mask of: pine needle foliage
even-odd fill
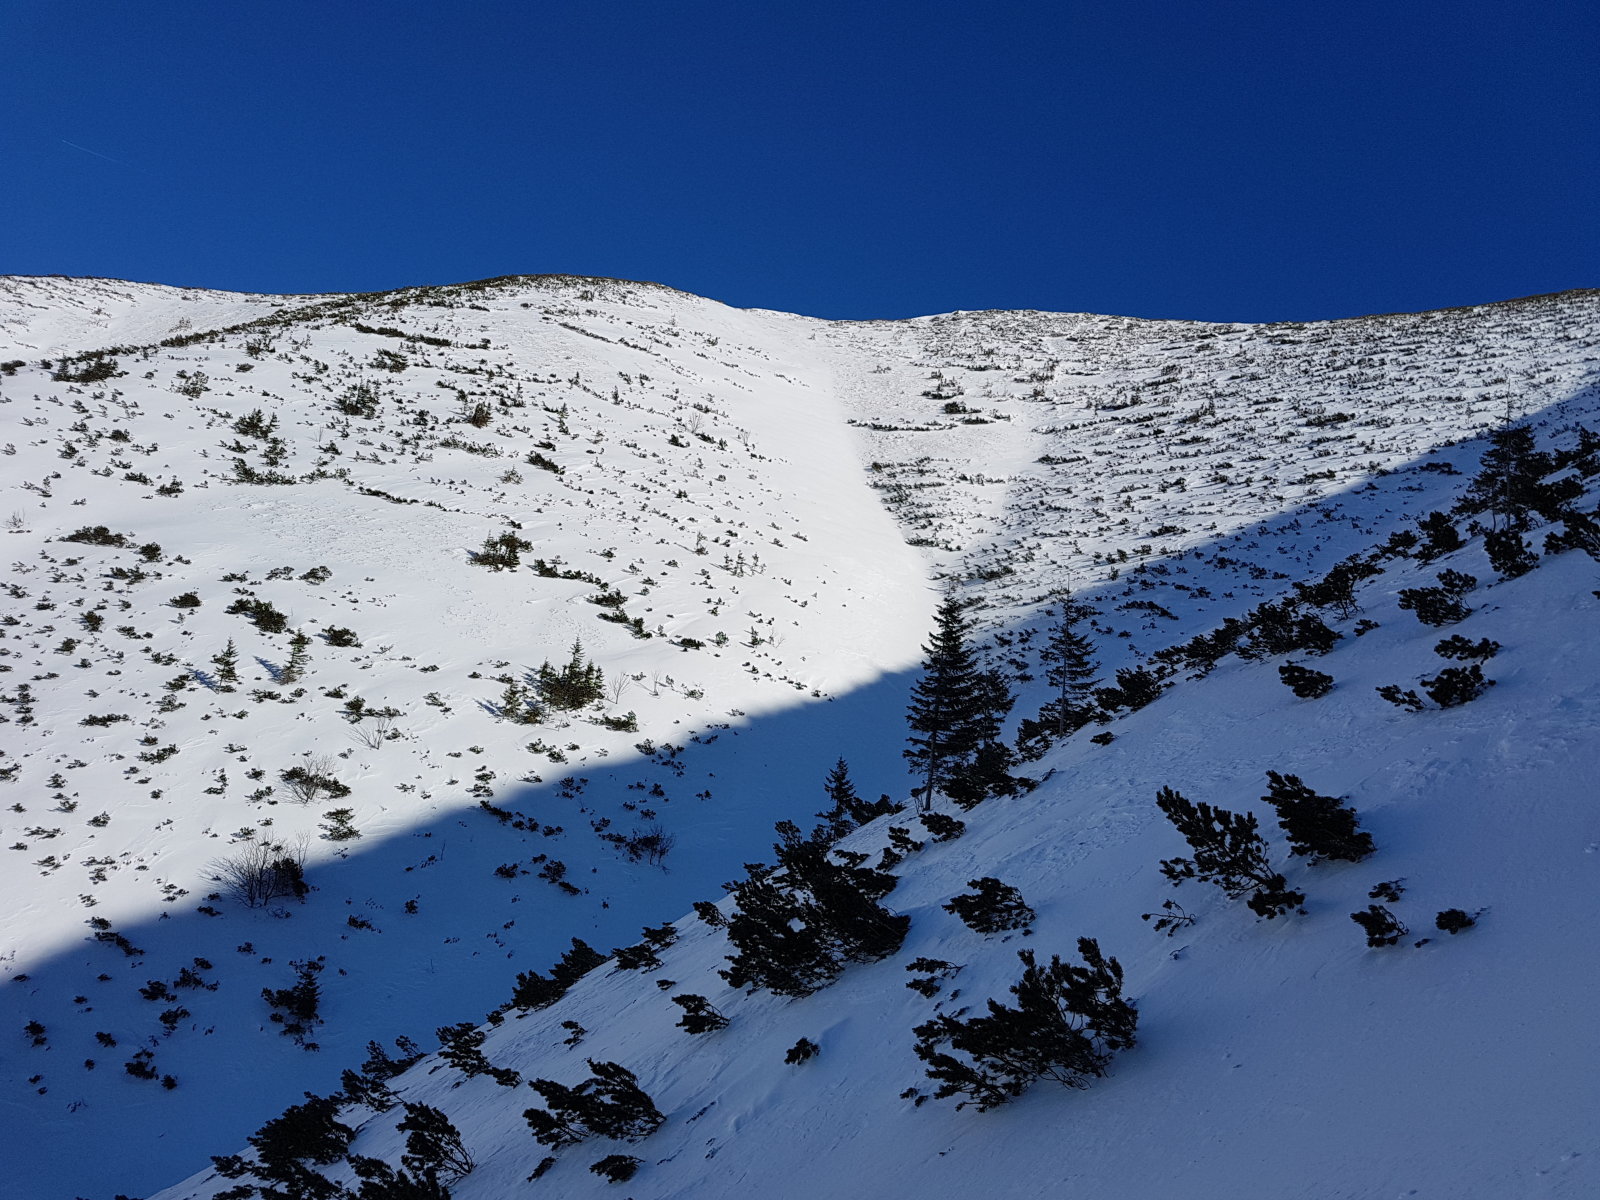
[[[849,963],[875,962],[898,949],[909,927],[910,917],[893,914],[878,903],[897,883],[894,875],[865,866],[859,855],[840,861],[830,854],[826,841],[803,838],[792,821],[778,823],[777,867],[750,866],[745,880],[727,886],[738,907],[727,923],[728,938],[736,953],[728,957],[729,967],[719,972],[731,986],[792,996],[808,995],[835,981]]]
[[[981,1111],[999,1106],[1021,1094],[1036,1079],[1046,1078],[1071,1088],[1084,1088],[1091,1078],[1103,1077],[1115,1052],[1135,1046],[1138,1010],[1122,996],[1123,970],[1115,958],[1105,959],[1095,939],[1081,938],[1077,944],[1084,966],[1063,963],[1057,955],[1041,968],[1030,949],[1018,952],[1025,972],[1009,990],[1016,999],[1015,1007],[989,999],[986,1015],[967,1018],[943,1014],[915,1028],[915,1053],[926,1065],[928,1077],[939,1084],[935,1098],[964,1097],[958,1108],[972,1103]]]
[[[592,1076],[572,1087],[548,1079],[534,1079],[529,1084],[546,1101],[547,1109],[529,1108],[523,1115],[537,1141],[556,1148],[577,1144],[593,1136],[633,1142],[647,1137],[666,1120],[647,1093],[638,1086],[637,1076],[617,1063],[590,1059],[586,1061]]]
[[[1157,798],[1158,806],[1191,847],[1195,857],[1162,860],[1161,872],[1176,885],[1191,878],[1214,883],[1233,900],[1249,895],[1248,908],[1269,920],[1301,906],[1305,895],[1289,889],[1285,877],[1271,869],[1267,844],[1258,832],[1258,822],[1253,815],[1236,813],[1201,802],[1194,804],[1171,788],[1163,788]]]
[[[1374,853],[1375,847],[1370,833],[1359,830],[1359,815],[1336,798],[1318,795],[1297,776],[1268,771],[1269,794],[1262,799],[1274,808],[1289,842],[1291,854],[1309,857],[1314,862],[1325,860],[1358,862]]]

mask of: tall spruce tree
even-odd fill
[[[1468,485],[1457,507],[1463,513],[1491,512],[1496,528],[1520,532],[1529,528],[1531,512],[1544,507],[1539,481],[1554,469],[1550,455],[1538,451],[1532,430],[1524,425],[1507,425],[1490,433],[1491,448],[1482,456],[1479,472]]]
[[[910,744],[904,755],[923,779],[915,793],[922,811],[931,809],[934,797],[969,768],[984,738],[988,684],[970,640],[974,625],[968,615],[972,604],[948,592],[941,601],[932,638],[923,648],[922,674],[913,688],[908,717]]]
[[[1033,782],[1011,775],[1011,769],[1017,762],[1017,753],[1002,738],[1003,724],[1015,702],[1004,673],[990,664],[979,670],[973,697],[970,734],[974,747],[970,758],[954,767],[944,788],[949,798],[965,810],[994,795],[1015,795]]]
[[[840,757],[829,773],[824,784],[831,807],[817,816],[828,823],[818,831],[828,840],[836,840],[877,817],[897,811],[897,806],[884,795],[878,801],[868,802],[861,798],[850,777],[847,761]]]
[[[1090,640],[1077,629],[1078,624],[1091,615],[1092,609],[1074,600],[1069,592],[1063,599],[1057,620],[1040,655],[1047,682],[1052,689],[1051,697],[1042,706],[1036,718],[1022,720],[1018,738],[1018,749],[1023,759],[1037,759],[1055,743],[1066,738],[1091,721],[1096,710],[1091,696],[1098,680]]]

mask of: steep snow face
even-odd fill
[[[1188,1196],[1204,1200],[1293,1196],[1575,1197],[1593,1194],[1598,1061],[1588,1033],[1596,966],[1581,936],[1600,916],[1591,784],[1600,756],[1589,731],[1600,717],[1594,561],[1572,553],[1519,580],[1481,588],[1473,615],[1447,632],[1500,641],[1487,696],[1463,707],[1408,714],[1380,701],[1373,688],[1437,673],[1439,634],[1395,607],[1395,590],[1431,581],[1432,572],[1402,564],[1362,593],[1363,617],[1380,627],[1316,662],[1339,682],[1324,700],[1293,700],[1270,663],[1228,665],[1115,724],[1111,746],[1076,741],[1038,764],[1050,777],[1027,798],[981,805],[961,838],[912,855],[887,903],[913,918],[910,938],[892,959],[850,969],[840,982],[802,1001],[732,992],[718,976],[728,942],[690,916],[657,968],[629,973],[603,964],[550,1009],[516,1014],[488,1032],[483,1051],[496,1067],[572,1085],[587,1076],[587,1058],[627,1065],[667,1118],[660,1130],[638,1144],[599,1139],[563,1150],[539,1185],[562,1197],[614,1195],[587,1167],[617,1152],[643,1160],[626,1195],[683,1198],[996,1195]],[[1072,959],[1084,935],[1120,961],[1140,1010],[1139,1043],[1083,1092],[1040,1081],[1015,1103],[985,1114],[937,1099],[913,1051],[913,1027],[938,1013],[977,1014],[1019,977],[1018,949]],[[1260,817],[1276,864],[1307,897],[1305,912],[1263,922],[1204,883],[1170,888],[1156,864],[1186,849],[1152,802],[1159,788]],[[459,1200],[513,1195],[551,1150],[534,1142],[521,1115],[535,1093],[463,1076],[431,1055],[393,1083],[401,1100],[445,1110],[479,1166],[453,1189]],[[1310,865],[1289,858],[1264,796],[1267,770],[1288,772],[1356,807],[1378,850],[1363,863]],[[1038,914],[1027,932],[980,937],[941,907],[983,875],[1015,885]],[[382,1114],[355,1105],[343,1117],[357,1132],[353,1153],[401,1161],[400,1108]],[[1410,930],[1394,947],[1369,948],[1348,913],[1366,910],[1385,881],[1400,895],[1384,903]],[[679,1029],[672,994],[703,994],[731,1021],[726,1030],[694,1037]],[[906,990],[912,962],[926,957],[948,965],[932,997]],[[1171,898],[1193,922],[1166,938],[1139,919]],[[205,1172],[159,1198],[210,1196],[227,1182]],[[878,856],[889,818],[852,835],[843,846]],[[1458,936],[1435,929],[1435,914],[1455,907],[1478,919]],[[1488,573],[1476,545],[1436,565]],[[784,1055],[804,1037],[821,1047],[814,1060],[787,1066]]]
[[[0,326],[32,345],[0,383],[16,515],[1,666],[13,808],[1,926],[13,1027],[44,1025],[5,1063],[26,1195],[147,1193],[243,1138],[308,1090],[332,1092],[369,1041],[429,1035],[505,1002],[517,971],[545,970],[575,935],[606,952],[767,856],[772,822],[821,807],[820,778],[841,755],[865,794],[902,796],[905,687],[939,587],[960,586],[982,604],[997,660],[1023,685],[1038,674],[1035,647],[1041,605],[1070,585],[1095,602],[1097,654],[1107,677],[1446,506],[1479,447],[1450,444],[1502,419],[1509,403],[1547,438],[1588,417],[1594,368],[1595,297],[1572,295],[1450,313],[1324,325],[1224,327],[1033,312],[836,325],[770,312],[742,312],[657,286],[565,277],[499,280],[371,297],[253,298],[83,280],[1,280]],[[1092,1096],[1029,1097],[1013,1110],[974,1116],[893,1098],[918,1080],[909,1025],[932,1010],[918,996],[899,997],[903,962],[919,953],[963,963],[964,998],[1002,993],[1017,964],[949,923],[937,907],[972,877],[1006,872],[1040,908],[1040,951],[1066,952],[1081,932],[1122,956],[1135,992],[1229,1013],[1197,1046],[1245,1045],[1238,996],[1271,995],[1260,1015],[1306,1004],[1307,982],[1367,961],[1339,907],[1368,885],[1362,867],[1321,872],[1343,880],[1292,952],[1261,950],[1246,927],[1216,943],[1205,972],[1178,972],[1136,916],[1159,902],[1152,853],[1177,854],[1170,830],[1153,827],[1153,788],[1167,783],[1222,804],[1270,767],[1340,784],[1368,740],[1420,756],[1463,713],[1493,729],[1519,711],[1502,685],[1469,709],[1401,717],[1361,682],[1289,709],[1267,668],[1221,672],[1118,725],[1111,746],[1073,744],[1038,766],[1056,778],[1017,805],[985,807],[970,833],[906,862],[893,904],[915,917],[907,950],[889,963],[852,973],[824,997],[780,1005],[729,996],[715,974],[721,939],[677,921],[686,936],[650,977],[592,974],[557,1009],[513,1016],[486,1045],[496,1062],[574,1083],[584,1055],[624,1061],[673,1105],[644,1195],[713,1195],[728,1180],[762,1177],[774,1195],[854,1191],[860,1177],[900,1179],[886,1194],[946,1186],[885,1145],[930,1158],[970,1145],[974,1172],[1010,1160],[1013,1116],[1139,1092],[1120,1067]],[[458,1195],[503,1195],[542,1155],[520,1123],[533,1094],[418,1066],[402,1083],[406,1097],[447,1108],[494,1168],[464,1180]],[[249,909],[223,892],[215,876],[257,846],[301,857],[314,892]],[[602,676],[599,702],[533,714],[542,662],[559,672],[577,643]],[[1407,613],[1342,646],[1362,672],[1430,656]],[[271,1020],[264,993],[318,962],[319,1021],[296,1037]],[[714,1038],[685,1038],[657,974],[741,1016]],[[1113,1180],[1120,1154],[1162,1178],[1149,1149],[1113,1124],[1086,1144]],[[1391,983],[1408,1013],[1388,1031],[1411,1037],[1417,995],[1453,995],[1449,967]],[[1457,879],[1418,825],[1427,807],[1394,817],[1427,855],[1395,868]],[[398,1159],[391,1118],[365,1119],[360,1151]],[[63,1159],[59,1147],[82,1138],[130,1148],[119,1158]],[[1170,1062],[1157,1107],[1195,1085],[1188,1056]],[[1320,720],[1340,734],[1297,763],[1284,755]],[[807,1068],[780,1065],[803,1032],[825,1056]],[[1348,978],[1319,1011],[1341,1021],[1355,1002]],[[563,1018],[585,1027],[581,1051],[551,1046]],[[583,1153],[556,1168],[580,1192],[592,1180]],[[1042,1159],[1017,1176],[1020,1196],[1056,1169]],[[1550,738],[1579,714],[1569,704],[1533,730]],[[818,1189],[799,1165],[839,1161]],[[1230,909],[1206,917],[1211,936],[1240,921]],[[1554,568],[1516,583],[1542,597]],[[237,683],[215,661],[232,639]],[[1231,1178],[1220,1154],[1200,1155],[1217,1179]]]

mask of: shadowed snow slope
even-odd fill
[[[1594,1187],[1596,1066],[1586,1011],[1596,965],[1582,944],[1595,919],[1595,563],[1573,552],[1499,583],[1478,541],[1430,565],[1390,558],[1319,667],[1338,681],[1324,700],[1294,700],[1269,662],[1234,660],[1110,725],[1107,746],[1080,734],[1031,767],[1042,786],[967,814],[968,833],[908,857],[887,903],[914,918],[903,950],[802,1001],[735,994],[716,976],[727,940],[682,913],[769,852],[771,823],[823,808],[821,777],[842,754],[864,794],[902,798],[905,694],[941,587],[962,588],[1032,715],[1046,605],[1069,585],[1090,603],[1102,676],[1218,625],[1454,502],[1496,424],[1523,417],[1556,449],[1593,421],[1597,298],[1584,292],[1441,313],[1259,328],[1038,313],[967,313],[902,322],[836,323],[727,307],[655,285],[555,276],[350,297],[251,297],[96,280],[0,280],[10,597],[0,659],[6,805],[3,939],[8,1177],[30,1198],[146,1194],[200,1168],[309,1091],[331,1093],[371,1039],[417,1038],[506,1002],[516,972],[546,969],[576,935],[605,952],[668,920],[683,932],[658,971],[595,970],[551,1009],[509,1013],[483,1047],[495,1065],[575,1084],[588,1056],[629,1066],[668,1118],[645,1143],[576,1146],[536,1185],[522,1183],[544,1155],[520,1116],[539,1097],[426,1059],[394,1083],[403,1098],[447,1111],[479,1165],[455,1196],[617,1194],[586,1166],[616,1151],[644,1160],[626,1193],[640,1197],[875,1195],[1576,1196]],[[1044,1083],[989,1114],[929,1100],[910,1028],[1005,993],[1022,946],[1070,957],[1080,935],[1120,958],[1141,1011],[1140,1044],[1083,1093]],[[1269,768],[1351,800],[1380,849],[1362,865],[1284,866],[1308,912],[1267,923],[1198,882],[1174,893],[1155,868],[1184,845],[1153,805],[1159,787],[1260,816]],[[1438,673],[1434,643],[1453,632],[1500,641],[1489,693],[1459,708],[1405,713],[1373,691]],[[267,844],[304,857],[309,896],[247,908],[216,883],[219,865]],[[987,874],[1018,886],[1039,914],[1032,933],[979,938],[939,905]],[[1395,598],[1448,567],[1478,576],[1471,617],[1446,631],[1423,626]],[[1404,877],[1402,945],[1370,951],[1349,918],[1375,882]],[[320,957],[321,1024],[287,1037],[262,996]],[[600,697],[571,711],[529,705],[580,644]],[[400,1160],[399,1115],[351,1107],[357,1153]],[[675,1028],[677,992],[706,994],[733,1023],[703,1038]],[[962,965],[932,1000],[903,988],[918,955]],[[1171,940],[1139,920],[1171,895],[1198,918]],[[843,844],[876,853],[908,815],[867,825]],[[1450,906],[1485,914],[1456,938],[1431,928]],[[204,1173],[163,1196],[209,1195],[232,1184]],[[782,1057],[804,1035],[822,1052],[798,1068]],[[237,683],[215,660],[233,640]]]

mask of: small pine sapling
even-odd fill
[[[1386,907],[1373,903],[1366,911],[1351,913],[1350,918],[1365,930],[1368,947],[1378,948],[1396,945],[1410,930]]]
[[[1268,771],[1269,794],[1262,799],[1278,813],[1280,826],[1288,837],[1291,854],[1309,857],[1313,863],[1324,860],[1358,862],[1375,852],[1372,835],[1359,829],[1359,814],[1335,798],[1317,794],[1297,776]]]
[[[590,1166],[589,1171],[600,1176],[610,1183],[621,1183],[632,1179],[642,1164],[643,1160],[635,1156],[620,1154],[613,1154],[605,1157]]]
[[[1141,913],[1141,920],[1150,921],[1154,918],[1153,929],[1170,937],[1174,936],[1178,931],[1193,925],[1197,918],[1172,899],[1167,899],[1161,904],[1162,913]]]
[[[1015,1008],[990,1000],[987,1015],[964,1019],[946,1013],[915,1028],[917,1056],[927,1065],[927,1076],[940,1084],[935,1098],[963,1095],[960,1107],[972,1102],[982,1111],[1009,1102],[1037,1078],[1048,1078],[1072,1088],[1086,1088],[1088,1079],[1105,1075],[1114,1052],[1135,1046],[1138,1013],[1132,1003],[1122,998],[1122,969],[1115,958],[1105,959],[1094,939],[1082,938],[1077,944],[1086,966],[1065,965],[1057,956],[1041,968],[1030,950],[1018,952],[1025,969],[1021,980],[1009,989],[1018,1002]]]
[[[1290,889],[1284,876],[1271,870],[1266,842],[1258,832],[1258,822],[1252,814],[1238,814],[1203,803],[1192,803],[1171,788],[1163,788],[1157,798],[1158,806],[1194,851],[1194,857],[1162,860],[1161,871],[1176,886],[1190,877],[1217,884],[1232,900],[1249,894],[1248,907],[1262,917],[1272,919],[1304,904],[1304,894]]]
[[[279,672],[277,681],[281,684],[297,683],[304,675],[306,669],[310,662],[309,648],[312,639],[302,631],[297,630],[289,637],[290,656],[286,664]]]
[[[943,906],[944,910],[955,915],[973,930],[986,935],[1024,928],[1035,919],[1036,913],[1024,900],[1019,890],[993,877],[968,880],[968,886],[974,889],[973,893],[956,896]]]
[[[820,1046],[815,1042],[802,1036],[786,1053],[784,1062],[788,1065],[798,1065],[808,1061],[816,1056],[820,1050]]]
[[[1299,699],[1314,699],[1323,697],[1331,691],[1334,685],[1333,676],[1292,663],[1286,663],[1279,666],[1280,679]]]
[[[1419,712],[1425,708],[1425,704],[1413,689],[1402,689],[1396,684],[1379,686],[1376,690],[1381,697],[1390,703],[1408,711]]]
[[[1436,928],[1444,932],[1454,935],[1476,925],[1476,915],[1470,914],[1461,909],[1452,908],[1438,912],[1435,922]]]
[[[1449,660],[1483,662],[1496,656],[1501,648],[1499,643],[1486,638],[1475,642],[1458,634],[1442,640],[1435,645],[1434,650],[1437,655]]]
[[[1473,663],[1466,667],[1453,667],[1445,668],[1432,678],[1423,678],[1421,685],[1435,703],[1441,708],[1449,708],[1468,703],[1482,696],[1497,681],[1485,678],[1479,664]]]
[[[728,1027],[729,1019],[709,1002],[704,996],[693,994],[682,994],[671,997],[671,1001],[685,1010],[677,1026],[692,1035],[707,1034]]]

